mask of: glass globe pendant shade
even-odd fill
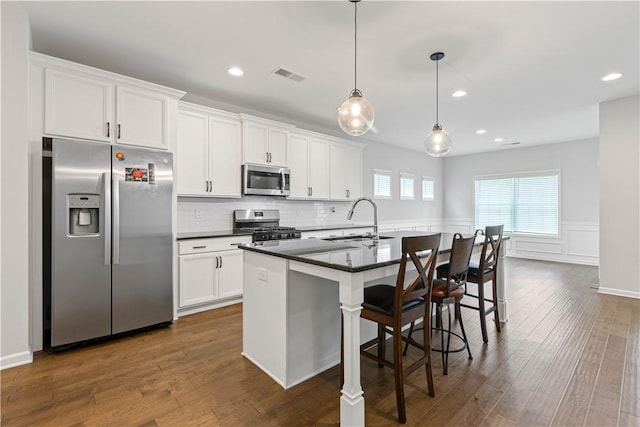
[[[434,157],[441,157],[445,155],[450,151],[452,143],[450,137],[447,132],[444,131],[440,125],[436,123],[433,128],[433,131],[429,133],[425,139],[425,147],[426,153]]]
[[[359,136],[365,134],[372,128],[374,120],[374,109],[369,101],[362,97],[362,93],[355,88],[351,93],[348,99],[343,102],[338,109],[338,122],[341,129],[350,136]]]

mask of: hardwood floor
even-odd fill
[[[509,320],[499,335],[489,323],[489,344],[483,344],[476,311],[463,309],[464,321],[474,358],[470,362],[464,352],[451,355],[448,376],[443,376],[439,355],[434,353],[435,398],[427,396],[425,372],[420,369],[406,379],[407,425],[498,426],[550,425],[571,426],[640,426],[640,300],[598,294],[589,286],[597,283],[597,268],[508,258],[505,267],[508,283]],[[336,425],[339,420],[339,366],[286,391],[241,355],[241,305],[179,318],[171,327],[55,354],[39,353],[32,364],[1,371],[1,426],[281,426]],[[363,358],[361,363],[366,402],[366,423],[371,426],[398,425],[392,369],[378,369],[375,363]]]

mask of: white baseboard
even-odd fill
[[[231,305],[241,303],[242,301],[242,295],[237,297],[229,298],[211,303],[194,306],[190,307],[180,308],[177,311],[177,317],[180,317],[197,313],[214,309],[220,308]]]
[[[33,362],[33,354],[29,351],[17,353],[0,358],[0,370],[1,370],[31,363]]]
[[[640,292],[626,291],[614,288],[607,288],[599,287],[598,289],[598,293],[617,296],[627,297],[636,299],[640,299]]]

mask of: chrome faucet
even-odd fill
[[[356,206],[360,201],[366,201],[370,202],[373,207],[374,213],[374,232],[372,238],[374,241],[378,241],[378,229],[377,210],[377,206],[375,202],[371,198],[365,197],[361,197],[354,201],[347,215],[347,220],[351,220]]]

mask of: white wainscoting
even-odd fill
[[[415,220],[409,220],[387,221],[380,222],[378,226],[379,233],[398,231],[412,231],[443,232],[443,223],[441,219],[419,220]]]
[[[505,242],[506,255],[515,257],[590,265],[599,265],[599,223],[571,222],[562,222],[559,237],[544,237],[520,235],[510,235],[510,239]],[[473,219],[444,219],[443,224],[443,231],[450,232],[470,233],[474,231]]]

